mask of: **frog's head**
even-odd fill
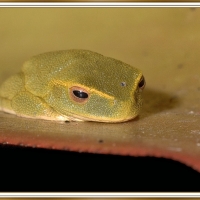
[[[26,62],[23,68],[25,79],[26,88],[35,95],[41,98],[56,111],[62,115],[86,121],[115,122],[120,122],[130,120],[138,115],[141,105],[141,93],[145,85],[145,81],[141,71],[133,67],[118,60],[100,55],[100,54],[85,50],[70,50],[64,51],[52,52],[33,57],[32,59]]]

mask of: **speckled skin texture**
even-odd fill
[[[138,115],[141,105],[141,90],[138,85],[143,77],[141,71],[133,67],[118,60],[104,56],[94,52],[86,50],[66,50],[46,53],[33,57],[24,64],[21,72],[11,77],[2,84],[0,88],[0,106],[3,111],[25,117],[46,119],[49,120],[74,121],[88,121],[111,122],[120,122],[132,119]],[[74,87],[87,92],[88,98],[83,102],[78,102],[79,99],[73,96],[73,91],[71,91]]]

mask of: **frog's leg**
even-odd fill
[[[68,117],[64,116],[63,116],[58,113],[47,104],[44,100],[39,97],[35,96],[31,93],[27,91],[20,91],[12,100],[12,101],[11,105],[15,113],[19,116],[27,117],[32,118],[37,118],[49,120],[64,121],[68,121],[69,119]]]
[[[38,118],[50,120],[66,121],[69,120],[66,116],[64,117],[58,113],[54,111],[51,107],[47,105],[45,101],[29,92],[25,89],[24,73],[20,72],[6,80],[1,86],[0,89],[0,110],[1,110],[8,113],[15,114],[19,116],[22,116],[32,118]]]
[[[24,85],[24,76],[21,72],[17,74],[12,76],[5,81],[0,87],[0,110],[10,113],[15,114],[14,110],[12,108],[11,104],[13,97],[21,91],[25,90]]]
[[[0,111],[2,111],[13,114],[16,114],[12,108],[11,104],[11,100],[10,100],[0,97]]]

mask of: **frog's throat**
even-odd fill
[[[78,115],[77,115],[70,113],[69,117],[68,115],[69,118],[70,119],[65,121],[89,121],[100,122],[115,123],[128,121],[133,119],[139,114],[135,114],[134,116],[127,117],[122,119],[105,119],[96,117],[95,119],[95,117],[89,118],[90,117],[85,117]]]

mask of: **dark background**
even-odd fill
[[[141,192],[146,191],[150,192],[163,191],[183,191],[200,191],[199,187],[200,174],[191,168],[183,164],[169,159],[149,157],[139,157],[121,156],[81,153],[55,150],[51,150],[31,148],[6,145],[1,145],[0,147],[1,191],[26,192],[57,192],[55,191],[62,192],[93,192],[97,191],[110,192]]]

